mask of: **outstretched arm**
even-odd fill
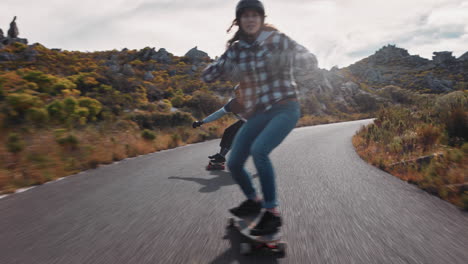
[[[222,76],[232,76],[236,68],[235,62],[234,64],[236,54],[235,49],[231,47],[223,54],[220,58],[209,65],[207,67],[203,72],[201,78],[206,83],[213,82]]]

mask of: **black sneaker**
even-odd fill
[[[244,217],[255,216],[259,214],[262,208],[262,204],[259,202],[254,201],[249,199],[250,200],[247,200],[242,203],[237,207],[228,210],[232,213],[232,214],[238,217]]]
[[[254,236],[262,236],[277,233],[279,230],[279,228],[282,224],[281,217],[274,214],[268,211],[266,211],[259,222],[255,227],[251,229],[250,234]]]
[[[219,163],[224,163],[226,161],[225,157],[224,157],[220,154],[218,153],[212,156],[209,156],[209,158],[210,158],[212,162]]]

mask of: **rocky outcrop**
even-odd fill
[[[161,63],[171,63],[172,61],[171,56],[172,58],[172,54],[171,54],[165,50],[167,49],[162,48],[160,49],[159,49],[157,53],[151,56],[151,59],[157,61]]]
[[[205,59],[209,58],[207,53],[197,49],[197,46],[195,46],[195,47],[189,50],[184,56],[188,58],[190,62],[194,63],[198,63],[204,60]]]
[[[7,33],[7,36],[5,37],[3,32],[0,28],[0,44],[4,45],[8,45],[17,42],[22,43],[27,45],[28,44],[28,40],[23,38],[18,38],[19,32],[16,22],[16,15],[13,20],[10,24],[10,27]]]
[[[468,52],[465,52],[464,54],[460,56],[457,60],[460,61],[468,61]]]
[[[16,17],[17,19],[16,15],[13,20],[10,24],[10,27],[8,31],[8,37],[13,39],[18,37],[19,33],[19,32],[16,22]]]
[[[453,91],[454,87],[454,81],[450,80],[439,79],[433,76],[432,72],[431,74],[426,75],[425,80],[427,84],[428,88],[435,92],[440,93],[450,92]]]
[[[388,85],[397,85],[406,89],[417,90],[428,92],[440,93],[453,91],[456,85],[455,80],[451,80],[452,77],[457,75],[463,78],[458,77],[458,81],[468,79],[468,55],[464,55],[457,59],[449,51],[435,52],[431,60],[426,59],[416,55],[410,55],[406,49],[399,48],[394,45],[387,45],[380,49],[374,54],[345,68],[344,71],[350,73],[352,78],[360,83],[363,83],[372,88],[379,89]]]
[[[31,62],[36,61],[36,57],[40,54],[39,53],[35,48],[37,45],[41,45],[39,44],[35,44],[28,46],[23,52],[24,59],[29,62]]]
[[[379,96],[370,93],[363,90],[360,85],[343,76],[338,69],[331,71],[319,69],[315,71],[305,74],[295,75],[298,88],[304,106],[303,110],[305,114],[322,115],[322,114],[331,113],[336,110],[344,112],[371,111],[377,109],[377,103],[383,101]]]
[[[452,56],[452,52],[446,51],[442,51],[444,52],[433,52],[433,54],[434,54],[432,58],[435,64],[443,64],[452,63],[456,60],[454,56]]]

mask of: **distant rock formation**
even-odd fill
[[[146,47],[138,52],[137,55],[136,59],[138,59],[142,61],[147,61],[152,60],[156,61],[160,63],[171,63],[172,61],[171,57],[172,55],[163,48],[159,49],[157,53],[154,48]]]
[[[188,58],[192,63],[197,63],[202,61],[206,58],[210,58],[209,57],[207,53],[197,49],[197,46],[195,46],[195,47],[189,50],[184,56]]]
[[[446,51],[442,51],[444,52],[433,52],[433,54],[434,54],[432,58],[435,64],[442,64],[454,62],[456,60],[454,56],[452,56],[452,52]]]
[[[466,53],[457,60],[450,51],[435,52],[431,60],[426,59],[416,55],[410,55],[406,49],[399,48],[394,45],[387,45],[380,49],[374,54],[345,68],[357,80],[373,88],[380,88],[389,85],[396,85],[407,89],[438,93],[449,92],[454,90],[456,85],[456,81],[451,79],[450,74],[455,75],[463,76],[464,80],[468,78],[468,54]]]
[[[172,61],[171,57],[172,55],[163,48],[160,48],[157,53],[153,54],[151,57],[151,59],[157,61],[161,63],[171,63]]]
[[[12,38],[13,39],[18,37],[19,33],[19,32],[16,22],[16,17],[17,19],[16,15],[10,24],[10,27],[8,31],[8,37]]]
[[[457,60],[462,61],[468,61],[468,52],[465,52],[464,54],[460,56]]]
[[[10,27],[7,33],[7,36],[5,37],[3,32],[0,28],[0,44],[7,45],[17,42],[22,43],[27,45],[28,43],[28,39],[18,38],[19,32],[16,22],[16,17],[17,19],[16,15],[10,24]]]

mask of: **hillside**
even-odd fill
[[[208,85],[200,80],[201,71],[213,60],[195,47],[182,56],[175,56],[164,48],[146,47],[137,51],[128,49],[92,52],[82,52],[48,48],[38,43],[28,45],[28,39],[18,38],[18,30],[12,27],[6,36],[0,32],[0,192],[10,192],[20,187],[41,183],[86,169],[125,158],[213,138],[220,137],[224,129],[235,120],[230,116],[196,130],[190,126],[193,121],[201,119],[221,107],[232,95],[233,83],[223,80]],[[446,53],[438,54],[432,61],[409,55],[405,50],[387,45],[373,55],[346,68],[329,70],[320,69],[314,72],[300,72],[296,74],[300,95],[302,116],[298,126],[358,119],[373,116],[379,109],[397,104],[406,107],[421,101],[429,102],[429,97],[457,90],[466,90],[467,76],[467,59],[465,55],[457,59],[450,58]]]

